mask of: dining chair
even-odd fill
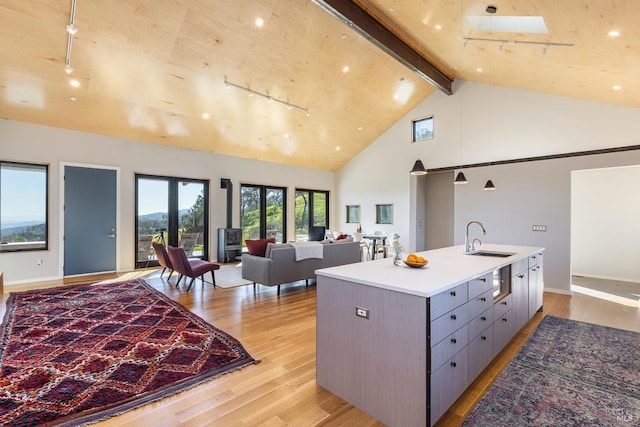
[[[204,276],[207,272],[211,273],[213,286],[216,287],[215,280],[215,270],[220,269],[220,265],[216,263],[211,262],[198,259],[196,260],[189,260],[183,248],[168,246],[167,249],[170,261],[173,267],[180,275],[175,287],[177,287],[184,276],[192,278],[187,288],[187,292],[189,291],[196,277],[200,277],[204,285]]]
[[[174,271],[174,269],[165,247],[163,244],[156,242],[152,242],[152,245],[155,252],[158,263],[163,267],[163,269],[160,275],[161,279],[166,270],[169,269],[169,275],[167,280],[169,280]]]

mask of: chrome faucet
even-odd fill
[[[482,243],[480,239],[476,238],[474,238],[471,244],[471,251],[475,251],[475,244],[477,241],[479,245],[482,245]]]
[[[470,225],[474,223],[478,224],[481,228],[484,236],[486,233],[486,231],[483,225],[478,221],[473,220],[469,222],[466,227],[465,242],[465,253],[467,253],[471,251],[471,245],[469,241],[469,229]]]

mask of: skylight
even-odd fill
[[[475,30],[481,31],[519,33],[528,33],[547,34],[548,30],[542,16],[466,16],[467,20],[471,23]]]

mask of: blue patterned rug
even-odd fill
[[[518,427],[523,426],[640,426],[640,333],[550,316],[546,316],[518,353],[496,380],[465,421],[462,426]]]

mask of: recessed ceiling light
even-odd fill
[[[74,80],[70,80],[70,85],[74,87],[78,87],[80,86],[80,82],[78,80],[72,79]]]
[[[477,68],[476,71],[480,73],[481,72],[483,72],[483,69],[481,68]]]
[[[262,27],[264,25],[264,21],[261,17],[257,17],[255,21],[255,25],[258,27]]]
[[[285,139],[287,139],[291,136],[287,133],[285,133],[284,136]]]
[[[208,120],[210,117],[211,116],[207,113],[203,113],[202,116],[203,119]]]
[[[441,30],[442,28],[442,26],[438,24],[433,27],[437,30]]]
[[[72,96],[68,99],[73,102],[77,101],[77,98],[74,96]]]
[[[347,38],[347,35],[343,33],[341,36],[341,37],[343,40]]]
[[[349,71],[349,66],[344,66],[342,70],[345,74],[346,73]]]
[[[340,146],[336,146],[335,150],[338,151],[340,151],[341,147],[340,149]]]
[[[394,12],[394,8],[390,8],[388,9],[390,12]]]
[[[360,127],[359,126],[357,130],[360,131],[364,128],[361,126]]]
[[[608,34],[611,37],[616,37],[620,35],[620,32],[616,30],[611,30],[613,31],[609,31]]]
[[[613,87],[612,85],[612,90],[617,91],[619,91],[623,88],[619,85],[614,85]]]

